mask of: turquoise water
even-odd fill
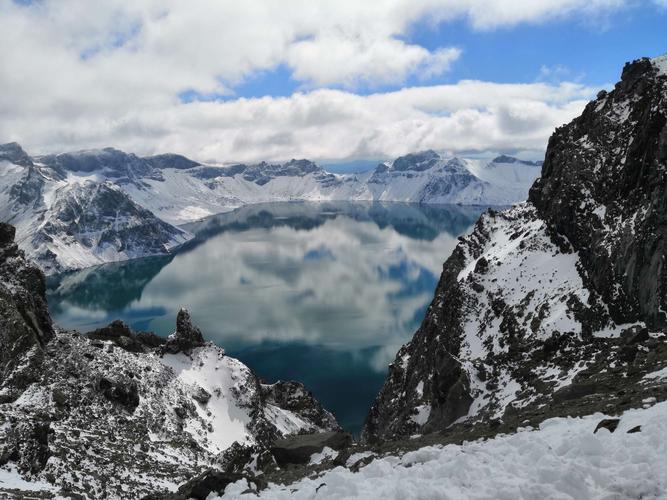
[[[250,206],[185,226],[197,237],[172,256],[149,258],[101,266],[48,279],[48,300],[53,319],[62,327],[88,331],[120,318],[138,330],[149,330],[165,336],[173,332],[177,310],[186,306],[206,337],[226,349],[227,353],[242,360],[265,380],[294,379],[303,382],[349,431],[358,432],[398,348],[411,338],[431,300],[445,259],[450,255],[460,234],[467,232],[484,208],[476,207],[365,203],[277,203]]]

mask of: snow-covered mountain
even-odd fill
[[[33,161],[16,143],[0,146],[0,219],[17,227],[17,243],[48,273],[87,267],[106,262],[167,253],[192,237],[189,234],[163,221],[131,199],[122,186],[132,182],[134,186],[158,175],[160,171],[146,170],[144,163],[131,155],[122,155],[122,161],[112,162],[119,152],[105,150],[94,158],[102,163],[91,162],[87,153],[72,159],[70,155],[60,155],[54,159],[49,157]]]
[[[434,299],[418,332],[398,353],[364,428],[366,439],[373,441],[443,430],[462,423],[497,427],[507,422],[536,421],[550,415],[572,415],[612,408],[615,412],[642,405],[649,391],[646,377],[667,364],[667,271],[664,264],[667,250],[667,75],[664,58],[638,60],[625,66],[621,80],[610,93],[601,92],[574,121],[556,130],[549,142],[541,177],[533,184],[528,201],[504,212],[489,210],[478,221],[471,235],[464,237],[446,263]],[[667,399],[666,385],[650,389],[652,397]]]
[[[529,186],[539,174],[540,164],[503,156],[491,161],[445,158],[433,151],[407,155],[377,166],[374,170],[359,174],[331,174],[309,160],[292,160],[283,164],[268,164],[215,166],[203,165],[178,155],[166,154],[143,158],[110,148],[30,158],[15,142],[0,146],[0,219],[16,225],[19,245],[48,273],[81,268],[105,262],[166,253],[189,239],[191,235],[174,226],[249,204],[298,200],[387,201],[481,205],[508,204],[525,199]]]
[[[52,324],[46,308],[44,275],[29,263],[13,241],[14,227],[0,222],[0,498],[23,497],[11,489],[15,486],[64,498],[137,498],[156,491],[172,490],[182,482],[214,466],[224,464],[230,449],[266,450],[280,436],[340,430],[334,419],[299,382],[282,382],[266,386],[243,363],[226,355],[223,349],[205,341],[184,309],[178,314],[175,332],[166,340],[150,333],[132,331],[120,321],[86,334],[60,330]]]

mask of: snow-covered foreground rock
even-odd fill
[[[299,200],[314,201],[384,201],[478,205],[505,205],[525,199],[530,185],[539,173],[539,163],[501,156],[492,161],[445,158],[432,151],[408,155],[380,165],[372,171],[360,174],[331,174],[309,160],[292,160],[283,164],[232,165],[220,166],[201,165],[182,156],[169,154],[142,158],[110,148],[31,158],[17,143],[0,145],[0,220],[17,226],[17,240],[22,249],[48,273],[84,268],[97,264],[171,252],[193,236],[175,226],[248,204]]]
[[[468,442],[461,445],[429,446],[397,456],[393,455],[378,457],[355,472],[341,466],[324,473],[287,485],[272,484],[252,497],[269,500],[292,499],[382,499],[386,500],[429,499],[578,499],[667,499],[667,401],[651,407],[629,410],[621,414],[617,429],[612,433],[607,428],[595,429],[605,416],[599,413],[578,418],[555,418],[544,421],[538,429],[524,428],[511,435],[501,435],[485,441]],[[254,486],[243,479],[226,487],[224,495],[210,499],[235,499],[248,497],[242,493]]]
[[[223,349],[205,341],[184,309],[178,315],[175,333],[166,340],[151,333],[134,333],[121,321],[87,334],[55,329],[46,310],[44,275],[26,260],[13,240],[14,227],[0,223],[0,498],[35,489],[61,495],[85,495],[89,498],[137,498],[153,492],[174,490],[178,484],[205,470],[225,462],[225,453],[232,445],[264,450],[277,438],[296,433],[314,433],[340,429],[333,416],[323,408],[301,384],[295,382],[264,385],[246,365],[225,355]]]

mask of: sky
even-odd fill
[[[143,155],[172,152],[210,163],[277,161],[306,157],[330,165],[358,165],[428,148],[459,155],[511,154],[539,160],[554,128],[574,118],[600,89],[614,86],[626,61],[667,53],[667,0],[278,0],[131,0],[0,0],[0,142],[18,141],[31,155],[110,146]]]

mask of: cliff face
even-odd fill
[[[431,306],[416,336],[400,350],[365,424],[364,437],[371,441],[442,430],[457,424],[497,426],[510,421],[580,413],[584,407],[596,412],[596,404],[621,409],[633,404],[641,405],[641,396],[646,389],[642,376],[666,364],[666,274],[664,270],[667,196],[667,57],[635,61],[624,68],[622,79],[610,93],[601,92],[576,120],[558,129],[549,141],[541,178],[533,184],[528,202],[501,213],[489,211],[480,218],[471,235],[464,237],[446,263]],[[658,398],[667,397],[659,383],[652,387]]]
[[[265,450],[278,438],[293,434],[340,430],[333,415],[324,409],[300,383],[281,383],[265,386],[247,366],[225,354],[223,349],[206,342],[184,309],[178,315],[175,333],[166,340],[146,332],[134,332],[120,321],[86,334],[54,328],[46,307],[44,274],[27,260],[14,242],[14,227],[0,223],[0,474],[0,497],[23,494],[8,487],[6,478],[15,477],[15,483],[41,490],[44,495],[132,498],[170,489],[211,467],[217,466],[229,447]]]
[[[35,379],[34,366],[40,361],[44,346],[54,335],[46,304],[44,275],[35,267],[26,264],[23,253],[14,242],[15,229],[8,224],[0,223],[0,346],[0,403],[12,401]]]
[[[644,59],[625,65],[620,81],[610,93],[601,93],[596,100],[588,104],[582,115],[566,126],[559,128],[550,139],[541,178],[534,185],[530,191],[529,199],[554,232],[565,237],[579,255],[588,277],[587,285],[600,293],[616,323],[644,321],[651,327],[662,328],[667,325],[667,275],[664,268],[667,234],[667,72],[660,69],[667,66],[667,57],[652,60]]]

